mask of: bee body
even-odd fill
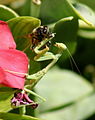
[[[41,26],[37,28],[33,30],[33,31],[30,35],[31,41],[32,43],[31,48],[33,49],[42,41],[46,39],[49,39],[54,37],[54,34],[50,32],[49,31],[48,27],[46,26]],[[51,43],[49,40],[45,45],[44,48],[47,44],[47,46],[50,46],[50,42]]]

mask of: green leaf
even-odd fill
[[[66,17],[68,18],[64,18],[58,21],[55,25],[54,29],[54,33],[56,33],[56,35],[54,39],[54,42],[63,42],[67,47],[67,48],[70,52],[72,55],[74,53],[76,48],[77,42],[76,40],[77,38],[78,22],[78,20],[72,17]],[[70,56],[68,53],[68,51],[64,51],[64,52],[60,60],[61,64],[62,62],[62,61],[66,59],[66,58]]]
[[[83,21],[80,20],[79,22],[79,26],[78,35],[84,38],[91,39],[95,39],[95,27],[91,27],[83,22]]]
[[[75,102],[76,103],[72,105],[67,107],[66,108],[51,112],[46,113],[41,115],[40,117],[47,120],[86,120],[86,118],[87,118],[93,114],[95,113],[95,94],[92,95],[84,98],[85,99],[80,99],[79,101]]]
[[[19,17],[9,20],[8,23],[10,27],[12,32],[17,45],[17,49],[21,50],[25,52],[26,52],[26,53],[30,59],[30,71],[29,69],[30,73],[32,73],[37,72],[40,68],[40,63],[38,63],[33,60],[34,54],[32,51],[31,49],[30,51],[30,47],[32,43],[31,40],[27,39],[26,36],[33,31],[33,29],[39,26],[40,26],[41,23],[39,19],[33,17],[21,16],[23,17]]]
[[[16,13],[11,9],[3,5],[0,5],[0,20],[6,21],[13,18],[18,17],[18,14]]]
[[[47,24],[58,21],[59,20],[66,17],[73,16],[76,18],[80,18],[81,19],[85,22],[90,25],[95,25],[95,20],[94,22],[95,16],[95,15],[93,11],[88,7],[85,5],[74,2],[73,1],[73,5],[71,1],[70,3],[70,0],[62,0],[58,1],[54,0],[50,1],[52,0],[44,0],[42,6],[41,5],[40,18],[42,19],[42,23],[45,24]]]
[[[55,68],[48,72],[46,76],[42,79],[43,80],[38,83],[36,87],[37,93],[44,97],[47,101],[40,106],[40,111],[43,112],[48,111],[52,109],[56,109],[68,104],[76,101],[79,100],[79,99],[84,97],[93,91],[93,88],[89,82],[88,82],[82,77],[73,72],[66,70],[61,70],[57,68]]]
[[[31,43],[28,39],[25,38],[27,34],[32,32],[32,30],[40,25],[40,20],[36,18],[24,16],[20,17],[14,18],[8,21],[8,23],[10,27],[13,34],[15,40],[17,44],[17,49],[23,50],[28,47],[30,47],[28,46],[32,44]]]
[[[79,18],[83,20],[85,22],[93,27],[94,25],[95,27],[95,15],[94,11],[91,10],[93,9],[91,9],[87,6],[83,4],[76,3],[75,5],[74,3],[74,9]]]
[[[80,29],[79,28],[78,35],[80,36],[87,39],[91,39],[94,40],[95,38],[95,30],[90,30],[84,29],[86,30]]]
[[[18,114],[8,113],[0,113],[0,119],[5,120],[17,120],[15,119],[20,120],[41,120],[41,119],[29,116],[25,115],[22,116]]]
[[[67,0],[59,0],[61,1],[57,0],[58,1],[54,0],[44,0],[42,4],[40,14],[40,18],[42,19],[42,23],[45,24],[47,24],[55,22],[65,17],[72,16],[72,14],[75,15],[75,14],[70,6],[69,4],[68,6]]]
[[[80,2],[90,7],[94,10],[95,10],[95,0],[77,0]]]
[[[5,87],[1,88],[3,87],[0,87],[0,112],[6,112],[12,109],[11,104],[11,98],[12,98],[15,91],[12,89]]]

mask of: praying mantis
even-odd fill
[[[29,75],[30,74],[25,74],[26,78],[26,83],[23,90],[19,92],[21,92],[21,94],[29,93],[39,98],[43,101],[45,101],[45,99],[37,94],[35,92],[31,91],[34,87],[39,81],[48,71],[58,60],[62,54],[65,49],[67,48],[65,44],[61,43],[55,43],[54,45],[57,49],[57,53],[55,54],[49,51],[50,50],[49,47],[48,43],[50,43],[50,42],[55,35],[54,33],[49,32],[49,30],[47,26],[41,26],[35,29],[34,30],[33,32],[28,35],[28,39],[31,41],[31,45],[30,49],[37,55],[34,56],[34,60],[36,61],[40,61],[51,60],[51,61],[46,67],[39,71],[33,74]],[[15,107],[21,107],[19,108],[20,110],[20,114],[25,114],[25,105],[20,105]],[[32,105],[32,104],[36,105],[36,103],[32,103],[27,105]],[[12,98],[12,103],[14,99],[15,98]],[[18,92],[17,95],[19,94]],[[15,95],[14,97],[16,97]]]
[[[34,58],[35,61],[44,61],[50,59],[48,60],[52,60],[46,67],[34,74],[30,75],[26,75],[26,79],[31,81],[31,80],[33,81],[32,84],[25,85],[27,86],[24,88],[33,88],[37,83],[48,71],[58,60],[62,54],[65,49],[67,48],[65,44],[61,43],[55,43],[54,46],[57,47],[57,52],[58,53],[54,54],[51,52],[49,52],[49,46],[46,44],[52,40],[53,37],[54,39],[55,33],[52,33],[50,32],[48,27],[46,26],[40,26],[39,28],[35,29],[34,29],[33,33],[32,33],[30,38],[31,38],[33,43],[35,43],[35,45],[30,45],[32,46],[32,50],[36,53],[36,56]],[[39,33],[40,31],[40,35]]]

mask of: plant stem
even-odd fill
[[[23,106],[19,108],[19,111],[20,115],[24,115],[26,112],[26,106]]]
[[[35,0],[31,0],[31,8],[30,15],[37,18],[39,17],[40,9],[41,3],[39,4],[34,3],[33,1],[37,1]],[[40,1],[41,0],[39,0],[39,1]]]

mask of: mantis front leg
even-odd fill
[[[33,88],[38,82],[48,71],[58,60],[62,54],[62,53],[66,48],[66,46],[62,43],[57,43],[54,45],[58,48],[58,52],[54,55],[53,53],[53,57],[51,56],[52,61],[44,68],[36,73],[31,75],[27,75],[26,78],[29,80],[30,84],[26,86],[29,88]],[[41,55],[42,55],[42,54],[41,53]],[[39,55],[39,57],[40,57],[40,56]],[[49,57],[50,57],[50,56],[49,55]],[[31,83],[32,83],[32,84],[31,85]]]
[[[35,62],[36,61],[42,56],[46,54],[45,53],[49,51],[49,47],[47,46],[47,42],[48,42],[53,38],[49,39],[46,39],[42,41],[35,47],[33,51],[37,54],[34,58]],[[41,48],[43,47],[46,47],[42,49]],[[44,58],[44,60],[45,60],[45,59]],[[41,50],[40,50],[40,49],[41,49]]]

